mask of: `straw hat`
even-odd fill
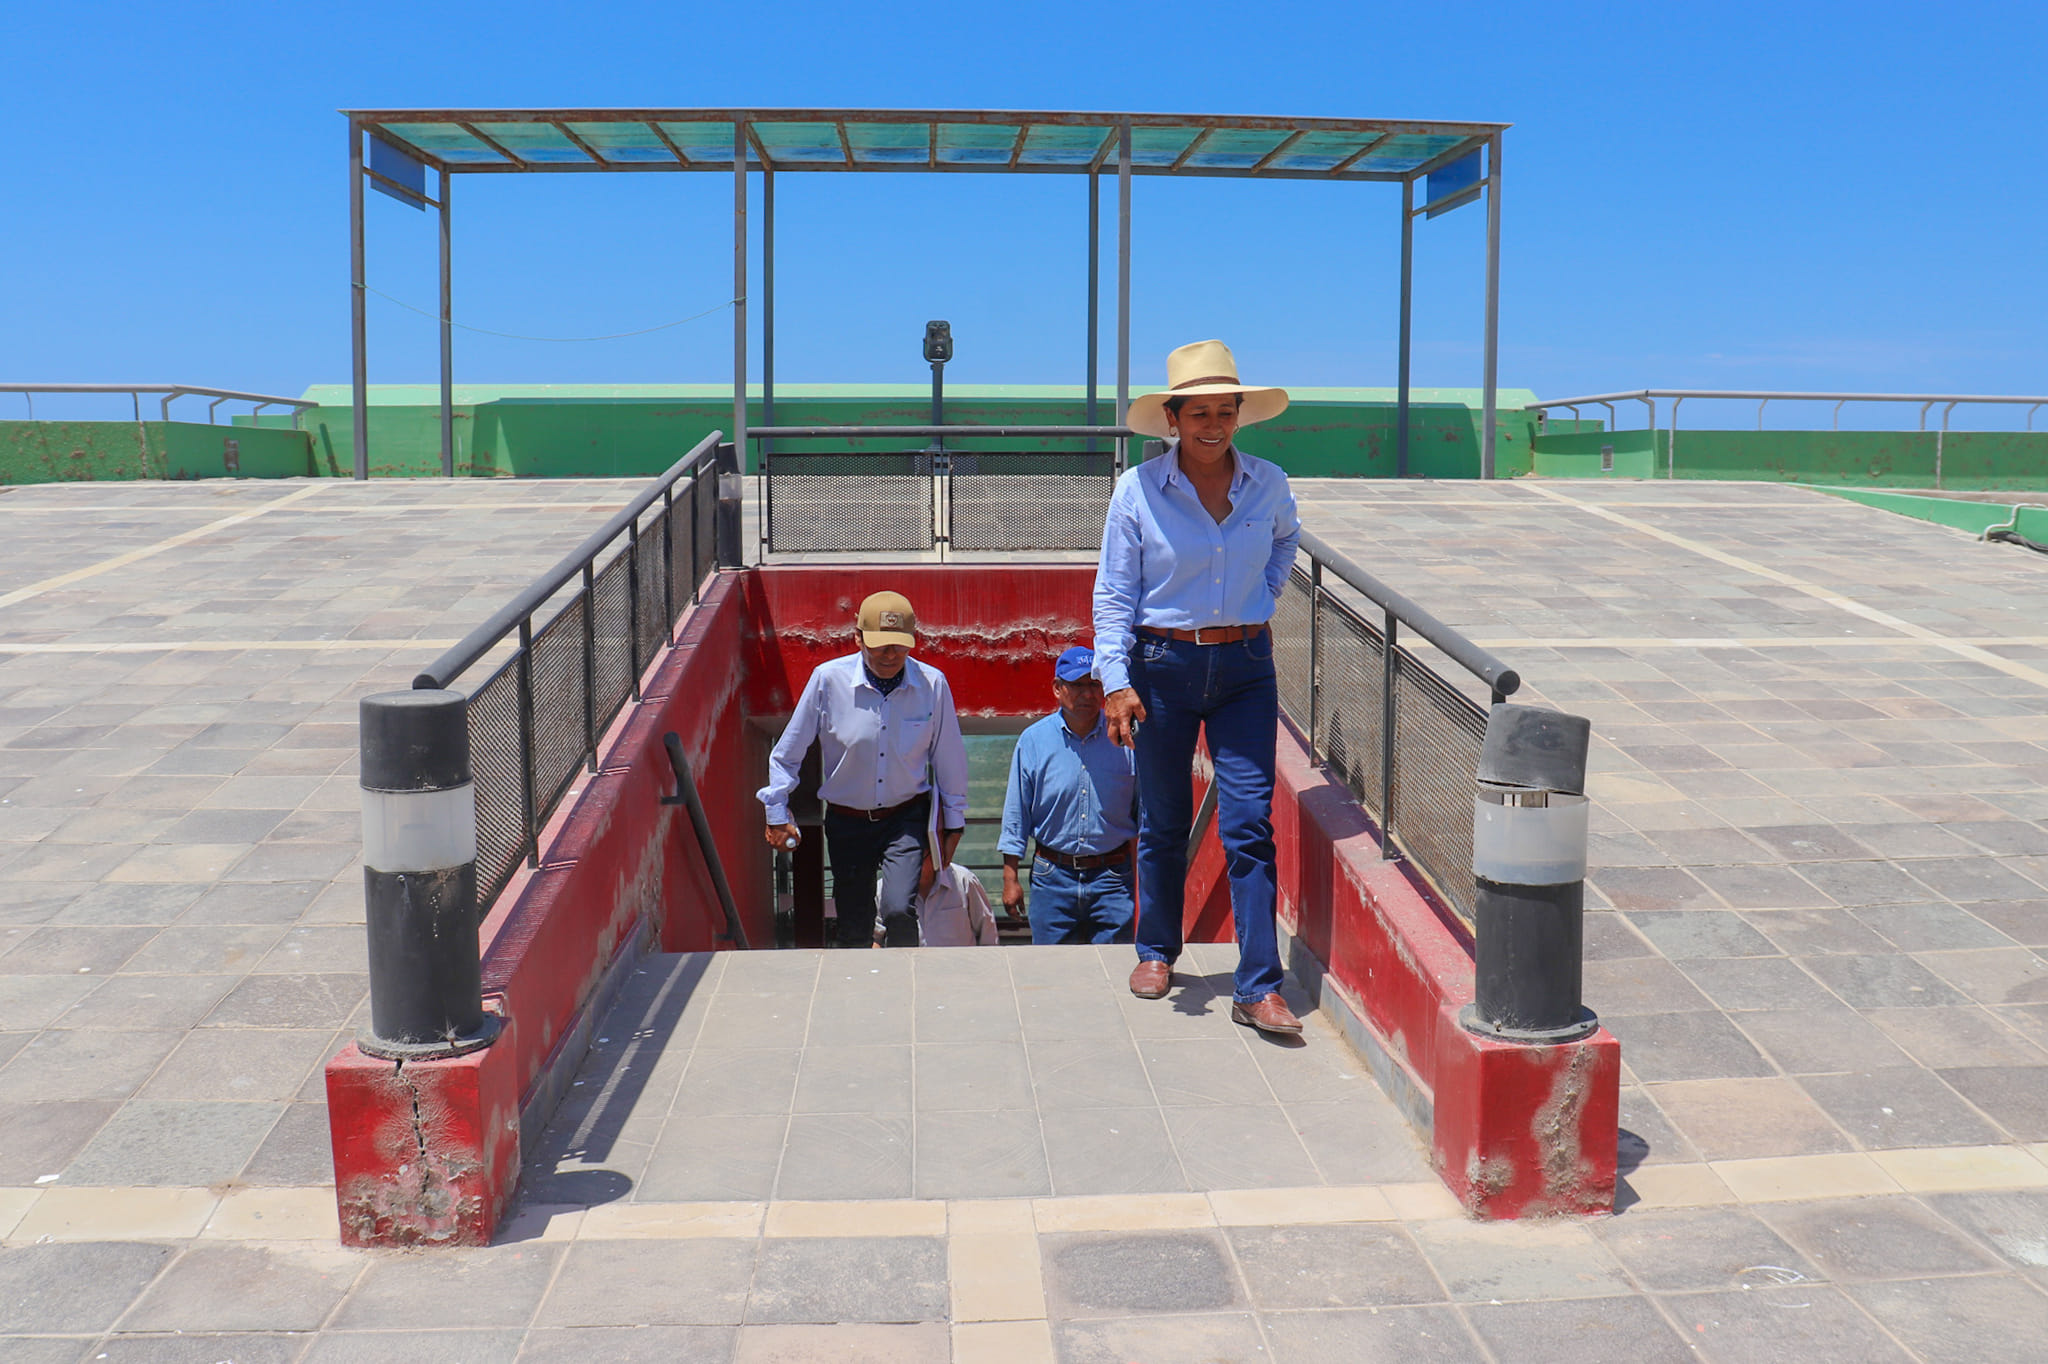
[[[1288,405],[1288,395],[1284,389],[1244,385],[1238,381],[1236,363],[1230,350],[1221,340],[1207,340],[1183,345],[1170,353],[1167,364],[1169,390],[1141,395],[1131,401],[1125,424],[1143,434],[1167,439],[1171,436],[1165,404],[1170,398],[1231,393],[1244,394],[1239,413],[1240,427],[1278,416]]]

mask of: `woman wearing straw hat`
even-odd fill
[[[1126,419],[1132,429],[1171,440],[1164,454],[1126,472],[1117,483],[1108,512],[1093,602],[1096,668],[1104,686],[1110,738],[1135,750],[1140,792],[1138,958],[1129,986],[1141,998],[1163,998],[1182,947],[1186,843],[1193,816],[1190,774],[1198,737],[1206,732],[1218,792],[1217,825],[1224,849],[1240,960],[1234,977],[1233,1021],[1271,1033],[1297,1036],[1302,1027],[1279,993],[1282,976],[1275,924],[1275,871],[1271,821],[1278,711],[1270,617],[1293,564],[1301,526],[1284,470],[1234,449],[1238,428],[1279,415],[1289,403],[1284,390],[1241,384],[1232,353],[1212,339],[1178,348],[1167,358],[1169,389],[1135,398]]]

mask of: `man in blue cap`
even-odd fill
[[[1026,728],[1013,751],[998,849],[1004,861],[1002,902],[1013,917],[1025,900],[1018,872],[1029,840],[1034,841],[1029,914],[1034,944],[1131,942],[1133,919],[1133,855],[1138,823],[1137,784],[1133,752],[1111,743],[1103,717],[1103,689],[1093,672],[1094,651],[1078,645],[1061,654],[1055,666],[1053,690],[1059,709]]]

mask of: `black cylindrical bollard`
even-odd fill
[[[362,793],[371,1026],[358,1040],[359,1049],[372,1056],[408,1060],[457,1055],[489,1044],[502,1022],[482,1010],[478,930],[475,797],[471,777],[465,696],[453,691],[422,689],[365,696],[359,708],[360,782]]]
[[[1466,1029],[1501,1040],[1533,1044],[1555,1044],[1577,1040],[1595,1031],[1599,1021],[1581,1002],[1584,880],[1586,865],[1588,803],[1583,791],[1591,724],[1586,719],[1540,708],[1501,703],[1492,706],[1479,763],[1479,789],[1474,802],[1475,945],[1475,1000],[1459,1017]]]
[[[717,497],[714,522],[716,566],[720,568],[738,568],[743,566],[742,531],[742,500],[744,491],[739,452],[733,444],[728,443],[717,446],[714,455]]]

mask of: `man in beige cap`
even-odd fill
[[[826,805],[824,832],[833,873],[839,947],[871,946],[877,912],[876,881],[880,873],[880,913],[889,946],[915,946],[920,942],[914,904],[952,855],[964,829],[967,799],[967,760],[949,683],[940,671],[909,656],[916,642],[916,617],[909,601],[895,592],[877,592],[862,601],[853,632],[858,651],[814,669],[770,758],[769,782],[757,793],[766,810],[766,842],[777,849],[794,847],[799,834],[787,807],[805,754],[815,738],[822,748],[820,796]],[[935,799],[941,834],[936,862],[926,836]]]

